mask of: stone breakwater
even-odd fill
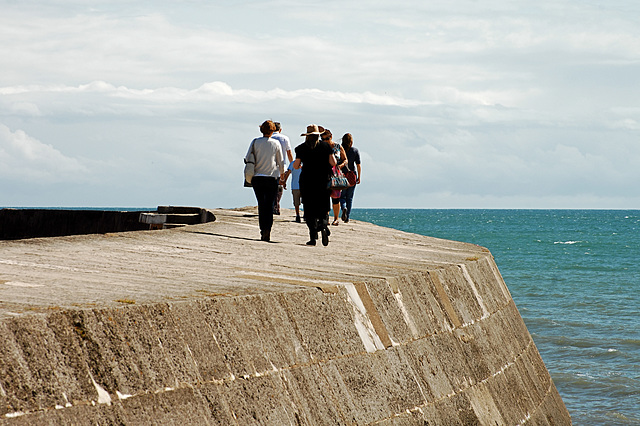
[[[33,424],[374,424],[570,425],[570,418],[490,253],[482,247],[410,234],[356,221],[334,228],[329,247],[306,247],[306,226],[294,223],[289,211],[277,218],[270,243],[260,242],[255,209],[215,210],[216,221],[177,229],[8,241],[0,241],[0,425]]]

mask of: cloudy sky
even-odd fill
[[[221,207],[256,205],[252,191],[242,187],[242,158],[264,119],[280,121],[295,147],[308,123],[322,124],[338,136],[350,131],[362,156],[362,185],[357,189],[354,207],[449,208],[640,208],[640,3],[635,0],[585,0],[321,1],[176,1],[0,0],[0,206],[34,206],[153,207],[164,204]],[[284,196],[284,207],[291,207],[290,191]]]

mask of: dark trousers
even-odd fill
[[[317,233],[328,226],[328,214],[330,207],[330,198],[328,189],[323,189],[313,192],[301,188],[302,192],[302,203],[304,207],[304,213],[305,221],[309,229],[310,237],[313,240],[318,239]]]
[[[274,201],[273,210],[274,214],[280,214],[280,201],[282,197],[284,190],[284,189],[283,185],[278,185],[278,187],[275,200]]]
[[[273,208],[278,188],[278,183],[276,178],[263,176],[254,176],[252,180],[252,185],[258,204],[259,224],[261,232],[270,232],[273,224]]]

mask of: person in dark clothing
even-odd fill
[[[342,146],[346,154],[347,160],[347,165],[343,169],[343,173],[350,171],[356,172],[356,185],[353,186],[341,191],[340,203],[342,210],[342,219],[345,223],[349,221],[355,189],[357,184],[361,184],[361,165],[360,154],[357,148],[353,147],[353,138],[350,133],[346,133],[342,138]]]
[[[294,168],[302,168],[299,182],[304,211],[305,221],[309,229],[310,239],[306,245],[316,245],[319,231],[322,235],[322,243],[325,247],[329,243],[328,214],[330,207],[330,192],[328,187],[331,169],[336,163],[332,150],[328,143],[320,140],[320,136],[324,130],[321,126],[309,125],[306,132],[300,135],[305,137],[305,142],[295,148],[296,156]]]

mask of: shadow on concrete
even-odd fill
[[[213,236],[226,238],[243,240],[250,241],[262,241],[258,238],[251,238],[236,236],[220,234],[207,232],[197,231],[186,231],[190,233]],[[271,241],[271,243],[275,243],[277,242]]]

